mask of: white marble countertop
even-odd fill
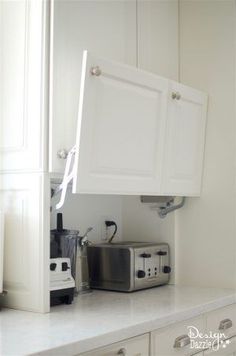
[[[53,307],[50,314],[39,314],[8,309],[0,310],[0,355],[26,355],[45,352],[44,355],[73,355],[103,346],[153,330],[173,323],[191,318],[201,314],[236,302],[235,290],[227,289],[198,288],[174,286],[170,285],[132,293],[121,293],[102,291],[97,291],[75,298],[74,303],[70,305]]]

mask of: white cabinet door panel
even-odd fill
[[[194,89],[190,88],[178,83],[172,82],[170,87],[165,145],[164,168],[162,182],[162,192],[174,195],[199,196],[200,194],[202,173],[205,136],[206,117],[207,99],[207,95]],[[172,99],[172,95],[177,93],[177,98]],[[178,97],[179,93],[181,97]]]
[[[95,57],[84,51],[83,76],[81,81],[77,136],[78,153],[76,157],[77,179],[73,191],[77,193],[142,194],[157,194],[160,190],[160,183],[165,121],[167,102],[168,80],[134,68]],[[93,66],[99,66],[102,72],[99,76],[93,75],[89,72]]]
[[[101,56],[124,63],[132,65],[136,65],[136,0],[130,0],[108,1],[104,0],[98,1],[94,0],[88,1],[71,1],[63,0],[53,2],[54,10],[54,25],[52,22],[51,75],[51,103],[50,126],[50,171],[54,173],[63,173],[65,164],[65,161],[57,157],[57,151],[63,148],[69,150],[74,146],[76,138],[76,130],[80,85],[81,67],[83,50],[86,49]]]
[[[45,80],[47,70],[46,63],[46,59],[48,7],[48,3],[40,0],[30,1],[22,0],[24,1],[0,1],[0,8],[0,119],[0,171],[43,170],[46,166],[46,162],[44,156],[47,149],[45,137],[45,125],[47,117],[45,109],[46,105],[47,86]]]
[[[45,182],[45,177],[41,174],[3,174],[1,177],[0,192],[0,204],[5,216],[4,271],[4,288],[8,294],[2,299],[6,306],[13,308],[41,312],[45,312],[49,311],[49,273],[48,269],[49,253],[49,205],[49,188]]]

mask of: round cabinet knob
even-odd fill
[[[62,149],[57,152],[57,157],[60,159],[66,159],[68,155],[68,151],[66,149]]]
[[[138,270],[137,275],[138,278],[144,278],[146,275],[145,271],[141,270]]]
[[[180,100],[181,98],[181,94],[178,92],[172,92],[172,99]]]
[[[180,100],[181,98],[181,96],[179,92],[177,92],[176,95],[176,100]]]
[[[94,66],[96,67],[91,67],[90,71],[91,75],[100,76],[102,72],[99,66]]]
[[[117,355],[124,356],[128,355],[127,354],[127,352],[125,348],[121,348],[117,353]]]
[[[171,267],[169,266],[164,266],[163,269],[163,273],[169,274],[171,271]]]

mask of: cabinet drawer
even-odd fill
[[[121,342],[110,345],[103,348],[101,348],[85,353],[77,355],[79,356],[149,356],[149,334],[145,334],[140,336],[125,340]]]
[[[236,304],[232,304],[232,305],[216,310],[207,314],[207,333],[211,332],[214,333],[224,333],[226,338],[236,335]]]
[[[160,356],[170,356],[175,355],[182,356],[195,354],[198,350],[191,348],[190,339],[188,339],[189,328],[187,327],[192,326],[196,328],[201,332],[205,332],[205,326],[204,319],[202,316],[193,319],[189,319],[183,322],[175,324],[171,326],[155,331],[151,333],[151,355]]]
[[[219,346],[216,346],[216,349],[212,350],[213,349],[205,350],[203,354],[205,356],[235,356],[236,354],[236,337],[234,337],[227,340],[227,342],[230,342],[222,345],[221,343]]]

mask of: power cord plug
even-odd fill
[[[108,243],[111,243],[117,232],[117,225],[115,221],[110,221],[109,220],[105,221],[106,228],[107,227],[109,227],[114,226],[115,228],[113,233],[111,237],[109,238]]]

